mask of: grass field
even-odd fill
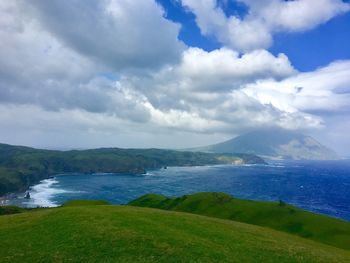
[[[145,207],[150,207],[168,210],[187,212],[237,221],[262,226],[289,233],[320,242],[341,248],[350,250],[350,223],[341,220],[309,212],[283,203],[265,202],[236,199],[224,193],[198,193],[176,198],[169,198],[159,195],[155,195],[151,194],[143,196],[131,202],[130,205]]]
[[[80,206],[76,204],[57,208],[33,210],[18,214],[0,216],[0,262],[153,262],[309,262],[350,262],[350,253],[344,250],[266,228],[225,220],[178,212],[172,212],[153,209],[127,206],[97,205],[84,202]]]

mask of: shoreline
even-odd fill
[[[7,203],[11,201],[12,200],[19,200],[23,198],[21,198],[22,194],[24,197],[25,192],[12,192],[14,193],[9,193],[3,196],[0,196],[0,206],[12,205],[13,204],[9,204]],[[25,191],[29,191],[29,187],[28,189]]]
[[[48,206],[40,202],[47,199],[48,193],[50,203],[60,204],[62,197],[64,200],[67,196],[66,192],[73,195],[68,198],[80,198],[79,192],[83,192],[88,196],[100,195],[102,199],[105,193],[110,194],[112,199],[123,200],[118,204],[123,204],[128,195],[136,195],[140,190],[142,194],[154,191],[162,192],[170,196],[179,194],[185,194],[182,190],[183,183],[189,174],[189,182],[200,186],[191,188],[191,193],[206,191],[224,191],[238,197],[248,199],[264,201],[275,201],[279,199],[307,210],[315,213],[322,214],[346,220],[350,220],[350,210],[340,207],[334,205],[338,198],[338,194],[335,192],[331,195],[326,194],[322,200],[310,195],[312,203],[307,201],[307,197],[315,187],[310,183],[317,181],[332,180],[334,177],[330,174],[320,175],[313,172],[315,168],[320,169],[324,169],[313,162],[308,166],[294,166],[295,162],[291,163],[287,162],[285,166],[281,166],[279,161],[278,164],[271,163],[270,165],[236,165],[224,164],[193,166],[171,166],[167,167],[168,171],[164,168],[160,168],[148,170],[146,175],[138,176],[134,176],[127,174],[126,178],[121,179],[122,183],[119,185],[119,176],[125,173],[96,173],[98,174],[84,173],[80,175],[90,175],[88,178],[104,176],[108,179],[96,179],[96,182],[107,185],[114,182],[117,182],[119,194],[114,192],[109,188],[89,188],[90,181],[86,181],[86,187],[81,188],[73,186],[79,185],[79,180],[71,180],[67,177],[73,178],[75,173],[61,174],[57,174],[55,177],[42,180],[43,184],[35,185],[30,188],[31,200],[24,199],[24,192],[18,192],[0,197],[0,205],[19,205],[22,207],[30,206],[35,203],[35,206]],[[287,187],[288,191],[292,191],[293,195],[305,196],[299,200],[294,199],[288,194],[280,196],[279,188],[266,186],[272,191],[271,194],[266,194],[265,186],[257,189],[251,187],[257,180],[261,182],[260,177],[255,175],[258,170],[263,175],[261,179],[271,180],[272,184],[280,185],[286,180],[290,180],[294,183]],[[210,179],[212,173],[216,176],[217,171],[221,179],[228,180],[233,180],[235,188],[222,184],[209,188],[202,183],[204,175],[204,181],[208,180],[215,183],[215,180]],[[350,182],[343,169],[336,169],[341,173],[337,174],[341,180],[344,176],[344,182]],[[134,183],[141,182],[140,186],[131,187],[129,192],[130,185],[126,185],[129,181]],[[46,188],[52,183],[49,179],[55,179],[59,182],[48,189]],[[291,178],[295,174],[300,182],[296,182]],[[339,167],[337,160],[332,167]],[[339,199],[341,203],[346,207],[346,202]],[[148,191],[144,192],[143,184],[144,184]],[[61,176],[68,179],[62,179],[63,184],[61,184]],[[175,188],[169,186],[168,180]],[[206,171],[206,167],[214,169]],[[178,175],[180,179],[173,179]],[[224,167],[233,167],[228,170]],[[57,194],[62,195],[56,199]],[[299,175],[301,170],[304,175]],[[350,170],[350,166],[344,167]],[[250,195],[248,197],[238,195]],[[173,174],[175,177],[168,177]],[[320,184],[323,190],[324,185]],[[329,167],[327,163],[324,167]],[[235,167],[239,168],[237,171]]]

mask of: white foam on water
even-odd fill
[[[70,191],[58,188],[55,188],[54,185],[60,183],[54,178],[50,178],[52,179],[47,179],[40,181],[40,183],[32,187],[31,188],[29,192],[30,192],[30,200],[27,201],[29,202],[25,202],[26,205],[30,206],[51,207],[55,207],[59,205],[53,201],[52,200],[53,197],[58,194],[67,193],[75,193],[72,191]]]
[[[285,165],[277,164],[267,164],[263,166],[268,167],[281,168],[285,168]]]

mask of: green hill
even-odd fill
[[[262,159],[254,155],[242,154],[212,154],[197,152],[183,152],[171,150],[151,149],[133,149],[105,148],[86,150],[59,151],[35,149],[33,148],[0,144],[0,196],[10,192],[25,190],[29,186],[49,177],[49,176],[64,173],[95,173],[99,172],[110,173],[122,173],[141,174],[150,169],[155,169],[167,166],[187,166],[200,165],[229,164],[237,162],[248,163],[265,163]]]
[[[203,215],[242,222],[270,228],[289,233],[320,242],[341,248],[350,250],[350,223],[330,217],[309,212],[284,203],[263,202],[237,199],[223,193],[197,193],[199,194],[187,195],[176,198],[169,198],[159,195],[149,194],[141,197],[131,202],[130,205],[193,213]]]
[[[19,214],[0,216],[0,263],[11,262],[135,262],[282,262],[350,262],[350,253],[344,250],[273,230],[237,222],[184,213],[145,208],[126,206],[96,205],[85,201],[81,206],[66,206],[57,208],[33,210]]]
[[[298,132],[277,128],[272,129],[266,129],[256,130],[239,136],[224,142],[212,145],[191,149],[192,151],[196,151],[216,153],[232,153],[237,152],[257,155],[269,159],[283,159],[306,160],[334,160],[340,158],[334,151],[323,145],[315,139],[313,137],[302,134]]]

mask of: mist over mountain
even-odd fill
[[[244,153],[255,154],[268,159],[278,159],[307,160],[334,160],[340,158],[336,152],[322,144],[312,137],[295,131],[291,131],[282,129],[275,128],[273,129],[266,129],[256,130],[239,136],[224,142],[212,145],[192,149],[190,150],[217,153]]]

